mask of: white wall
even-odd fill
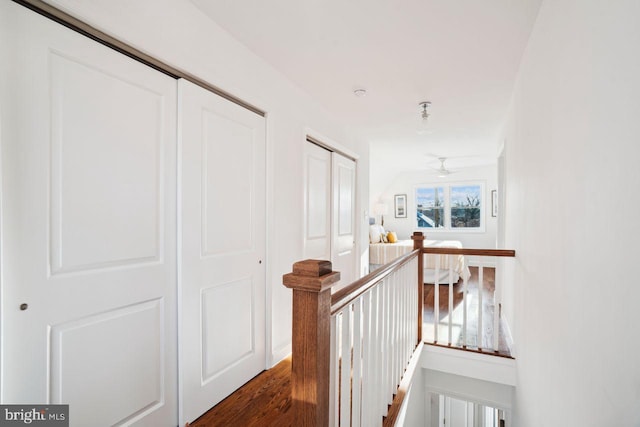
[[[518,384],[515,393],[515,422],[518,427],[557,426],[640,426],[640,309],[640,290],[636,278],[640,222],[637,217],[640,208],[638,163],[640,158],[640,24],[640,2],[633,0],[604,1],[598,0],[545,0],[522,61],[506,131],[506,245],[517,250],[513,291]]]
[[[497,217],[491,217],[491,190],[497,189],[497,167],[493,165],[479,167],[463,169],[445,178],[440,178],[428,171],[403,172],[396,176],[394,180],[390,182],[385,190],[372,196],[370,202],[370,215],[373,217],[375,203],[385,203],[389,208],[389,214],[384,216],[384,230],[395,231],[400,239],[409,239],[413,231],[423,231],[428,239],[443,240],[460,240],[466,248],[496,248]],[[483,182],[485,187],[484,201],[485,205],[485,232],[455,232],[424,229],[418,230],[415,215],[416,204],[415,199],[415,188],[422,184],[455,183],[460,182]],[[407,218],[394,218],[394,198],[395,194],[406,194],[408,207]],[[380,224],[380,215],[375,215],[376,223]]]
[[[291,292],[282,285],[282,275],[291,271],[291,265],[302,258],[302,216],[303,196],[302,149],[306,130],[311,129],[345,146],[360,156],[359,163],[364,166],[358,173],[360,207],[367,206],[368,148],[351,136],[347,129],[283,76],[233,38],[202,13],[189,0],[92,0],[47,0],[53,5],[171,65],[184,70],[266,111],[267,115],[267,169],[268,205],[267,210],[268,232],[267,287],[268,302],[267,335],[271,356],[267,363],[273,364],[290,352],[291,328]],[[365,228],[364,216],[360,214],[360,225]]]

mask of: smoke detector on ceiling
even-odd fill
[[[363,88],[358,88],[353,91],[353,92],[356,97],[365,97],[367,94],[367,90]]]

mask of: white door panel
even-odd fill
[[[0,138],[2,185],[2,374],[1,397],[3,403],[70,403],[71,426],[127,424],[162,426],[177,424],[176,295],[176,197],[176,81],[131,59],[8,1],[0,4]]]
[[[332,190],[331,186],[332,178],[331,172],[332,168],[331,152],[310,142],[306,142],[304,157],[305,166],[304,171],[305,198],[304,203],[305,224],[304,237],[304,259],[331,259],[331,194]]]
[[[159,260],[160,192],[160,174],[165,171],[160,162],[162,155],[162,123],[163,95],[127,81],[127,77],[109,75],[110,70],[93,68],[90,64],[52,52],[49,56],[51,71],[51,247],[52,274]],[[98,245],[86,245],[87,241],[101,243]],[[88,102],[87,94],[91,94],[92,101]]]
[[[161,327],[164,307],[161,300],[157,299],[56,325],[51,330],[51,359],[52,379],[51,402],[74,402],[70,405],[72,425],[111,425],[137,418],[130,415],[151,410],[163,403],[163,347]],[[100,404],[76,404],[86,400],[87,384],[95,391],[106,393],[93,396]],[[117,393],[111,393],[117,383]],[[171,403],[176,404],[175,396]]]
[[[332,257],[333,269],[341,272],[341,278],[339,285],[343,286],[352,283],[357,277],[357,255],[355,249],[355,207],[356,184],[355,180],[356,162],[333,151],[332,155],[333,165],[333,244]]]
[[[181,156],[181,217],[182,229],[180,286],[181,290],[181,373],[182,407],[181,424],[192,421],[265,368],[265,225],[265,122],[264,118],[188,82],[180,80],[179,84]]]

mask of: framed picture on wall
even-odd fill
[[[491,193],[491,216],[493,217],[497,217],[498,213],[498,205],[497,194],[497,190],[492,190]]]
[[[397,194],[399,195],[395,195],[395,204],[394,202],[395,210],[395,218],[407,218],[407,195],[405,194]]]

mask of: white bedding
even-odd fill
[[[453,264],[452,269],[455,274],[454,279],[454,283],[460,276],[464,279],[469,279],[470,273],[463,255],[450,255],[424,254],[425,283],[433,283],[435,279],[436,258],[440,257],[440,277],[439,283],[448,283],[448,278],[449,260],[451,259]],[[386,264],[399,257],[413,250],[413,240],[402,240],[395,243],[371,243],[369,252],[370,264],[375,265],[381,265]],[[444,241],[435,240],[424,240],[424,247],[432,247],[463,248],[461,241],[446,240]]]

